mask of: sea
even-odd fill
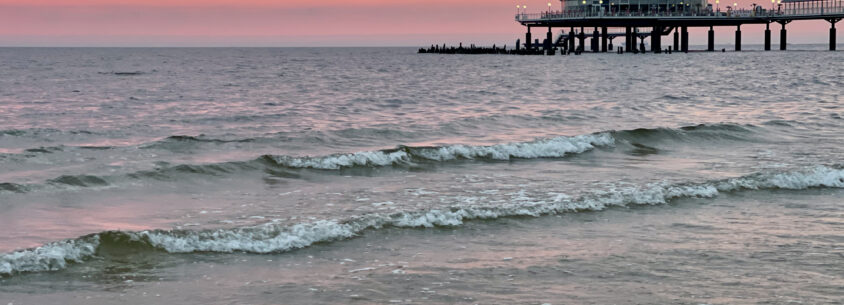
[[[789,304],[844,304],[844,53],[826,51],[826,45],[793,45],[786,51],[702,52],[663,54],[585,54],[580,56],[418,55],[415,48],[0,48],[0,304]]]

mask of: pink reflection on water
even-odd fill
[[[0,214],[0,231],[5,232],[0,238],[0,252],[8,252],[14,250],[35,247],[51,242],[63,239],[71,239],[93,233],[112,230],[139,231],[165,227],[169,227],[169,221],[160,217],[144,217],[143,215],[151,216],[157,214],[155,210],[139,204],[125,204],[110,206],[101,205],[95,208],[74,206],[78,203],[70,203],[66,206],[46,206],[38,208],[13,207]],[[125,206],[131,205],[132,209]]]

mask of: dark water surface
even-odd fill
[[[19,304],[125,304],[439,303],[632,304],[844,303],[844,92],[843,53],[818,51],[565,56],[550,57],[417,55],[409,49],[20,49],[0,49],[0,265],[0,302]]]

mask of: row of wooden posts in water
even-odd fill
[[[531,43],[529,35],[524,46],[518,38],[516,41],[516,49],[508,49],[506,45],[498,48],[496,44],[491,47],[478,47],[474,43],[465,48],[461,42],[457,47],[452,46],[450,47],[445,44],[441,45],[431,45],[428,49],[420,48],[417,53],[424,54],[499,54],[522,55],[555,55],[559,52],[560,55],[580,55],[585,52],[601,52],[599,41],[596,35],[590,38],[591,46],[589,51],[586,50],[587,43],[586,41],[587,37],[583,31],[577,33],[573,31],[567,34],[563,34],[559,36],[556,42],[551,40],[551,33],[549,32],[546,39],[540,43],[538,39]],[[629,37],[632,37],[630,47],[620,47],[616,50],[618,54],[631,53],[637,54],[642,53],[647,53],[647,49],[644,43],[644,39],[650,35],[640,35],[638,31]],[[663,53],[669,54],[678,51],[669,47],[664,50],[659,50]],[[616,35],[610,37],[608,45],[604,47],[609,50],[613,50],[612,38]],[[635,41],[641,39],[641,43],[638,46]],[[604,44],[608,43],[605,39]]]
[[[549,49],[537,48],[524,48],[508,49],[506,45],[499,47],[496,44],[491,47],[480,47],[472,44],[468,47],[464,47],[461,42],[457,47],[452,46],[450,47],[445,44],[441,45],[433,45],[428,48],[420,48],[418,51],[419,54],[466,54],[470,55],[491,54],[518,55],[556,55],[558,48],[554,47]],[[574,50],[569,50],[566,48],[559,48],[561,55],[566,55],[570,54],[579,55],[584,52],[582,45]]]
[[[473,44],[468,47],[463,47],[461,42],[458,47],[452,46],[450,47],[445,44],[441,45],[433,45],[429,48],[420,48],[418,53],[423,54],[429,53],[432,54],[500,54],[523,55],[539,55],[543,54],[543,51],[538,49],[532,50],[520,49],[522,50],[508,49],[506,45],[499,47],[496,44],[491,47],[479,47]]]
[[[462,43],[455,47],[453,46],[449,47],[445,44],[441,45],[433,45],[428,48],[420,48],[418,51],[419,54],[460,54],[475,55],[492,54],[515,55],[556,55],[558,51],[562,55],[581,55],[584,51],[583,46],[579,46],[572,50],[566,47],[536,48],[526,49],[528,48],[508,49],[506,45],[498,48],[495,44],[491,47],[479,47],[473,44],[468,47],[463,47]],[[643,42],[638,48],[632,48],[626,52],[637,54],[642,53],[647,53],[639,50],[646,50]],[[669,46],[666,50],[662,50],[664,54],[670,54],[677,51]],[[617,47],[616,54],[624,54],[626,50],[622,47]]]

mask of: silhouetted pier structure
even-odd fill
[[[445,45],[433,45],[428,48],[420,48],[418,53],[422,54],[426,53],[445,54],[510,54],[533,55],[541,55],[544,50],[536,49],[530,50],[518,48],[516,49],[508,49],[506,45],[501,47],[494,45],[491,47],[479,47],[472,44],[465,48],[461,43],[457,46],[449,46]],[[535,53],[539,54],[528,54],[528,52]]]
[[[700,27],[709,28],[707,51],[715,51],[715,27],[735,27],[735,51],[742,51],[742,25],[753,24],[764,24],[764,50],[771,51],[771,23],[780,24],[780,50],[786,50],[788,37],[787,25],[795,21],[810,20],[824,20],[830,23],[829,34],[829,50],[836,50],[836,24],[844,18],[844,0],[772,0],[770,9],[756,4],[749,9],[738,9],[732,6],[725,6],[722,12],[720,0],[715,0],[715,7],[705,0],[561,0],[561,10],[553,10],[549,4],[548,10],[540,13],[526,13],[526,7],[517,6],[516,21],[527,28],[524,42],[517,40],[516,48],[496,54],[542,54],[555,55],[559,49],[561,54],[579,54],[583,52],[631,52],[636,53],[685,52],[689,51],[689,28]],[[534,28],[548,29],[542,41],[531,36]],[[618,37],[624,37],[623,47],[615,50],[612,40]],[[673,36],[673,45],[663,46],[663,36]],[[466,53],[458,50],[453,54],[493,54],[489,53]],[[645,39],[649,39],[650,50],[645,49]],[[562,30],[554,40],[554,29]],[[448,53],[435,50],[427,53]]]

